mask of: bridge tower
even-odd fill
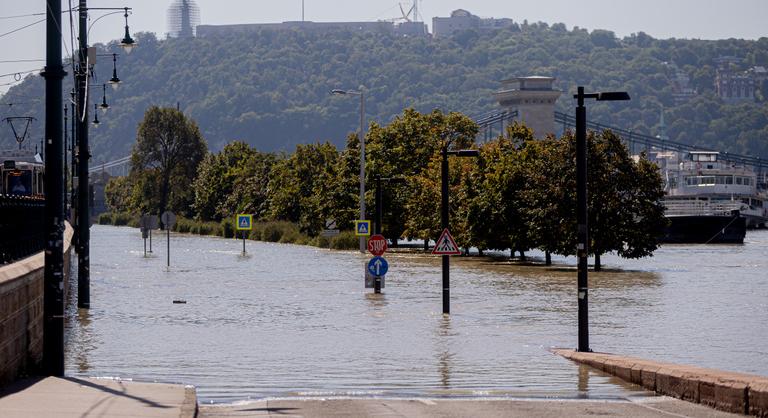
[[[501,89],[494,93],[494,97],[502,107],[506,107],[511,112],[517,110],[518,114],[517,118],[534,131],[534,137],[541,138],[550,133],[555,133],[554,116],[555,102],[563,92],[553,88],[555,77],[530,76],[528,77],[519,77],[503,80]]]

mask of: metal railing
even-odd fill
[[[43,250],[45,237],[44,220],[45,201],[43,199],[9,195],[0,195],[0,263],[5,264],[27,257]]]
[[[710,148],[696,146],[661,138],[634,132],[630,130],[598,123],[598,122],[587,121],[587,128],[597,131],[610,130],[622,137],[632,147],[637,145],[644,146],[649,152],[652,147],[658,149],[680,152],[699,151],[717,151]],[[764,160],[759,157],[755,157],[725,152],[719,152],[718,160],[727,161],[754,167],[761,170],[768,167],[768,160]],[[575,116],[559,112],[555,112],[555,122],[561,124],[564,130],[570,127],[575,127]]]
[[[720,202],[714,203],[709,201],[699,200],[665,200],[663,203],[666,209],[665,214],[668,216],[682,216],[686,215],[705,216],[730,216],[735,211],[741,211],[749,207],[738,201],[728,202]]]

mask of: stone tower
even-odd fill
[[[531,76],[513,78],[501,81],[503,87],[494,93],[495,98],[501,106],[513,111],[517,110],[518,116],[514,119],[520,121],[533,130],[535,137],[541,138],[550,133],[555,133],[554,118],[554,106],[562,91],[553,89],[554,77]]]

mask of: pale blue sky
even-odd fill
[[[517,21],[564,23],[570,28],[577,26],[590,29],[609,29],[621,37],[641,30],[657,38],[688,38],[717,39],[730,37],[752,39],[768,36],[768,0],[644,0],[640,1],[602,0],[547,0],[525,1],[497,0],[422,0],[420,4],[420,14],[428,24],[433,16],[448,16],[453,9],[462,8],[482,17],[509,17]],[[7,63],[1,61],[27,59],[42,59],[44,54],[45,25],[41,23],[9,35],[2,34],[40,19],[45,16],[6,19],[5,17],[44,12],[45,0],[0,0],[0,75],[43,67],[43,62]],[[301,19],[301,0],[196,0],[201,12],[202,24],[219,24],[265,22],[277,22]],[[398,17],[400,13],[397,0],[305,0],[305,19],[315,21],[371,21]],[[92,7],[134,7],[134,14],[128,19],[132,31],[152,31],[163,37],[166,30],[166,11],[172,0],[89,0],[88,5]],[[93,42],[103,42],[122,37],[123,23],[122,15],[107,16],[95,24],[90,35]],[[9,87],[2,85],[13,81],[12,77],[0,77],[0,95]],[[65,15],[65,38],[69,39],[68,16]],[[69,0],[62,0],[62,9],[68,9]],[[410,4],[412,0],[400,0]],[[79,1],[71,0],[75,6]]]

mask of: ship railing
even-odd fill
[[[708,201],[696,200],[682,200],[678,201],[672,200],[666,200],[664,204],[667,216],[679,216],[683,215],[704,216],[716,216],[731,215],[734,210],[743,210],[744,205],[740,202],[736,201],[732,202],[723,202],[713,203]]]

